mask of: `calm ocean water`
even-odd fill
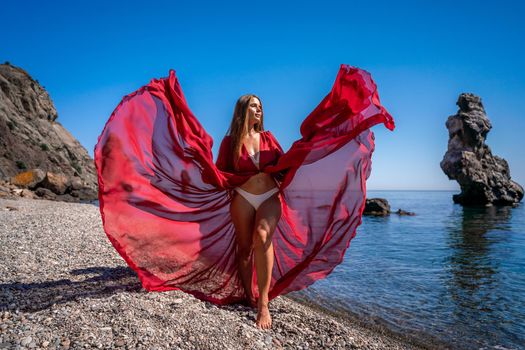
[[[395,332],[419,338],[432,337],[458,348],[474,349],[487,348],[512,349],[525,348],[525,211],[523,203],[517,207],[464,208],[452,202],[452,191],[368,191],[368,198],[380,197],[388,200],[393,211],[399,208],[415,212],[417,216],[363,217],[363,221],[350,245],[343,262],[325,279],[317,282],[306,290],[290,295],[316,303],[326,308],[346,312],[367,322],[379,323]]]

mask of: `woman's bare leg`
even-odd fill
[[[235,192],[231,203],[230,210],[231,217],[235,228],[237,245],[237,257],[239,274],[246,294],[247,300],[254,308],[255,306],[255,299],[253,295],[251,287],[252,277],[252,272],[251,255],[253,248],[253,244],[252,235],[255,218],[255,210],[244,197]]]
[[[257,322],[257,326],[263,329],[267,329],[271,328],[271,318],[268,307],[268,296],[274,260],[274,253],[272,241],[272,237],[281,215],[281,203],[277,193],[260,205],[256,212],[255,221],[255,225],[253,234],[254,254],[257,277],[257,281],[259,292]]]

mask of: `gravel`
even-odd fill
[[[240,305],[216,306],[179,291],[149,293],[144,290],[135,274],[112,247],[103,230],[99,210],[95,205],[20,198],[0,200],[0,349],[82,349],[86,348],[159,349],[416,349],[414,345],[323,312],[281,295],[269,303],[274,325],[271,330],[261,330],[255,327],[256,310]]]

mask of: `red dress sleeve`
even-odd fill
[[[278,158],[279,157],[284,153],[284,152],[282,148],[275,137],[271,132],[272,131],[268,131],[268,135],[270,139],[271,145],[275,152]]]
[[[220,170],[226,172],[232,173],[233,169],[231,159],[231,139],[229,135],[228,135],[223,138],[221,143],[216,163],[216,167]]]
[[[268,133],[270,144],[271,149],[274,151],[275,156],[275,163],[273,164],[277,163],[282,154],[284,154],[284,151],[275,137],[271,132],[272,131],[268,131]],[[286,170],[282,170],[277,172],[272,173],[275,179],[279,181],[280,182],[282,182],[286,173]]]

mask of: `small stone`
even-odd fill
[[[119,347],[123,347],[125,345],[125,341],[122,339],[120,339],[115,342],[115,346]]]
[[[20,345],[25,347],[29,345],[32,341],[32,337],[28,336],[29,337],[25,337],[21,339],[20,344]]]
[[[50,342],[48,341],[43,341],[41,345],[41,346],[45,348],[49,346]]]
[[[264,342],[265,344],[270,345],[272,342],[272,336],[269,335],[265,337]]]

